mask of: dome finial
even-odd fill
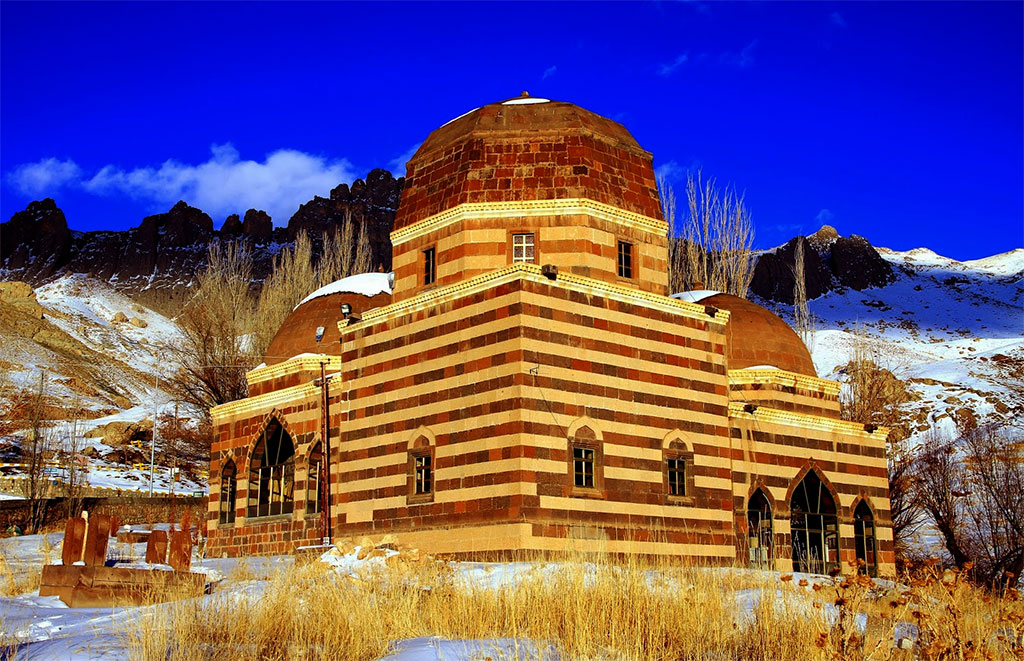
[[[524,90],[521,94],[521,98],[524,98],[529,97],[529,92]]]

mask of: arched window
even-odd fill
[[[694,501],[693,453],[689,450],[686,444],[677,433],[673,433],[667,440],[663,441],[663,465],[665,497],[667,502],[671,504],[687,504],[692,505]]]
[[[811,470],[794,491],[791,503],[791,522],[793,561],[795,571],[814,573],[828,573],[839,568],[838,541],[838,528],[836,504],[831,493],[816,473]]]
[[[752,495],[748,503],[747,511],[748,527],[748,541],[750,568],[774,570],[774,556],[773,549],[774,543],[772,513],[770,502],[763,491],[759,487]]]
[[[603,488],[603,456],[601,442],[594,430],[587,426],[582,426],[572,434],[572,439],[569,445],[569,463],[572,491],[581,494],[593,494]]]
[[[235,509],[236,487],[237,483],[236,476],[236,468],[233,460],[229,459],[222,469],[220,485],[219,524],[229,524],[235,522]]]
[[[407,503],[414,504],[432,502],[436,488],[435,479],[434,446],[426,435],[421,435],[411,443],[408,453],[408,490]]]
[[[308,468],[306,484],[306,492],[307,496],[306,513],[315,514],[321,511],[323,503],[323,488],[325,476],[325,470],[322,444],[318,443],[310,452],[308,462]]]
[[[254,447],[250,461],[248,496],[248,517],[260,517],[291,514],[293,509],[294,463],[294,447],[292,439],[277,419],[272,419],[265,428]]]
[[[854,525],[856,558],[864,563],[859,567],[859,571],[873,577],[877,575],[877,562],[875,532],[872,512],[866,501],[861,500],[854,512]]]

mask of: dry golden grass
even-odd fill
[[[711,570],[631,561],[616,566],[611,560],[591,563],[536,564],[536,569],[503,589],[490,589],[469,581],[443,563],[427,562],[393,565],[358,580],[343,576],[318,563],[282,570],[268,579],[252,583],[261,587],[258,598],[243,597],[236,591],[220,592],[199,605],[194,600],[171,604],[136,622],[124,638],[133,658],[182,660],[215,658],[306,659],[375,659],[388,653],[392,640],[434,635],[452,639],[507,638],[529,639],[565,659],[897,659],[1024,658],[1018,639],[1024,632],[1020,604],[1013,592],[998,597],[981,592],[956,576],[927,575],[904,589],[882,588],[866,578],[849,577],[818,588],[787,576]],[[914,623],[923,634],[914,651],[899,649],[893,635],[898,622]],[[750,614],[737,605],[741,597],[765,595]],[[857,613],[867,613],[867,627],[862,631],[856,624]],[[532,650],[513,657],[534,659]]]

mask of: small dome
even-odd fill
[[[791,327],[781,318],[762,306],[730,294],[718,293],[700,298],[700,303],[729,311],[730,315],[727,330],[727,369],[740,369],[758,366],[771,366],[783,370],[811,376],[817,376],[811,356],[805,344]]]
[[[304,299],[288,316],[269,345],[264,361],[268,365],[276,364],[303,353],[337,355],[340,351],[340,332],[337,324],[342,318],[340,307],[344,302],[351,306],[351,314],[358,316],[366,311],[391,303],[390,273],[367,273],[344,278],[318,289]],[[318,341],[319,328],[323,329]]]

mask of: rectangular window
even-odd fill
[[[513,235],[513,255],[512,259],[513,263],[519,262],[530,263],[535,262],[535,254],[534,233],[518,233]]]
[[[678,458],[668,458],[667,464],[668,492],[670,496],[679,497],[686,497],[686,460]]]
[[[436,280],[436,255],[435,248],[431,247],[423,252],[424,260],[424,265],[423,284],[428,285],[433,284]]]
[[[590,448],[578,446],[573,446],[573,462],[574,486],[582,488],[594,488],[595,464],[595,451]]]
[[[423,454],[414,457],[414,468],[415,472],[414,479],[414,495],[420,495],[432,493],[433,480],[432,479],[432,463],[430,454]]]
[[[624,278],[633,278],[632,251],[632,244],[624,241],[618,241],[618,256],[617,260],[618,272],[618,276]]]

